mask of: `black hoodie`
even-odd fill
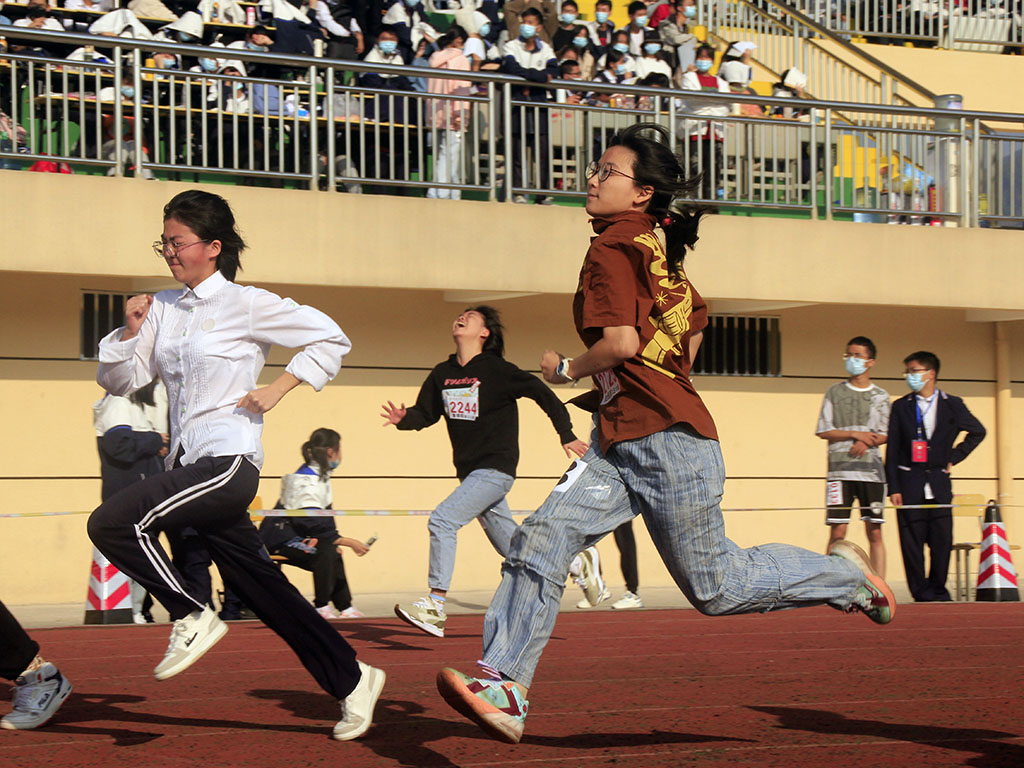
[[[525,396],[535,401],[549,416],[563,445],[575,440],[570,417],[565,406],[543,381],[493,353],[483,352],[462,367],[455,354],[435,367],[422,385],[415,405],[408,408],[406,415],[397,426],[399,430],[418,430],[436,423],[441,416],[445,417],[453,451],[453,459],[460,482],[475,469],[494,469],[515,477],[519,456],[517,399]]]

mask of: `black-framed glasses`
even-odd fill
[[[617,174],[632,180],[639,185],[639,183],[636,178],[617,169],[608,163],[601,165],[596,161],[592,161],[588,166],[586,170],[586,177],[588,180],[592,178],[596,175],[600,184],[608,179],[611,174]]]
[[[177,257],[180,253],[184,249],[200,243],[208,243],[208,240],[198,240],[194,242],[186,244],[178,245],[168,242],[158,241],[153,242],[152,247],[156,255],[161,258],[166,258]]]

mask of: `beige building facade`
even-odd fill
[[[299,446],[313,429],[328,425],[343,434],[343,460],[333,483],[337,509],[394,511],[387,515],[353,515],[337,521],[345,535],[380,538],[370,557],[346,560],[355,593],[412,592],[425,586],[427,560],[426,518],[401,512],[430,509],[456,485],[444,425],[413,434],[382,427],[381,402],[412,402],[429,369],[452,351],[450,323],[465,306],[487,301],[504,311],[508,359],[535,371],[543,349],[578,352],[569,304],[590,233],[582,209],[212,186],[232,203],[249,246],[239,279],[317,307],[336,319],[355,344],[339,377],[318,394],[302,386],[266,416],[262,501],[276,501],[280,477],[300,465]],[[954,491],[1013,501],[1024,470],[1024,451],[1014,451],[1013,439],[1024,418],[1020,398],[1024,367],[1024,304],[1020,233],[995,230],[911,227],[722,216],[708,219],[686,270],[716,315],[778,317],[782,361],[779,376],[698,376],[696,382],[719,426],[728,473],[724,504],[728,534],[742,545],[779,540],[822,550],[828,537],[823,521],[825,444],[813,435],[823,392],[844,376],[841,355],[848,337],[867,334],[880,349],[875,380],[895,397],[905,393],[901,360],[908,352],[928,348],[944,361],[940,386],[964,400],[990,431],[985,443],[954,472]],[[99,503],[100,481],[90,406],[103,394],[94,381],[96,362],[81,359],[83,294],[133,294],[172,286],[149,245],[160,232],[162,206],[183,184],[0,171],[7,204],[0,211],[3,248],[0,264],[0,400],[5,434],[0,442],[0,514],[22,514],[0,518],[0,576],[6,604],[84,601],[90,558],[84,515],[43,516],[39,513],[86,512]],[[520,404],[522,461],[509,504],[518,511],[537,507],[568,464],[545,415],[529,401]],[[487,589],[498,583],[500,562],[477,526],[462,533],[452,590]],[[641,585],[667,585],[670,578],[638,523]],[[892,582],[903,582],[893,512],[885,529]],[[612,584],[620,585],[611,538],[600,544]],[[1018,540],[1022,516],[1011,505],[1004,510],[1011,542]],[[277,376],[290,354],[275,349],[262,380]],[[979,540],[975,521],[957,520],[956,540]],[[588,415],[572,409],[579,436],[588,433]],[[853,523],[852,537],[864,542],[863,525]],[[567,401],[576,391],[561,386],[556,392]]]

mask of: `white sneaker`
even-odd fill
[[[342,741],[355,739],[364,734],[371,726],[374,709],[386,681],[386,675],[384,671],[370,666],[357,660],[362,675],[356,688],[341,703],[342,719],[333,727],[333,739]]]
[[[519,194],[513,196],[513,202],[517,204],[525,204],[529,202],[525,195]]]
[[[197,661],[226,634],[228,627],[210,606],[206,606],[202,611],[196,611],[174,622],[166,655],[153,671],[157,680],[165,680],[185,670]]]
[[[338,613],[338,618],[345,619],[353,619],[364,618],[365,616],[359,609],[354,606],[351,606]]]
[[[575,579],[575,583],[580,586],[590,606],[596,606],[610,595],[608,592],[600,570],[600,560],[598,550],[594,547],[589,547],[579,554],[580,562],[580,575]]]
[[[639,596],[627,590],[621,598],[611,605],[611,608],[619,610],[624,609],[628,609],[643,608],[643,602]]]
[[[329,605],[326,605],[316,608],[318,614],[325,619],[328,620],[339,618],[338,613]]]
[[[586,597],[584,597],[574,606],[578,609],[588,609],[594,607]],[[610,598],[611,594],[610,590],[606,587],[599,600],[599,603]]]
[[[540,198],[539,203],[540,205],[549,206],[554,204],[555,200],[554,196],[544,196]]]
[[[46,662],[39,668],[30,672],[26,672],[17,678],[13,692],[13,711],[0,720],[0,727],[11,730],[28,730],[37,728],[49,721],[72,691],[72,686],[52,663]]]
[[[133,613],[132,619],[134,624],[146,624],[148,623],[144,615],[140,612],[136,613]]]

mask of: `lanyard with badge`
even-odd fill
[[[924,419],[937,399],[937,392],[929,400],[924,412],[922,413],[918,399],[915,395],[916,426],[917,428],[917,439],[913,440],[911,444],[911,459],[913,463],[926,463],[928,459],[928,441],[926,435],[924,423]]]

